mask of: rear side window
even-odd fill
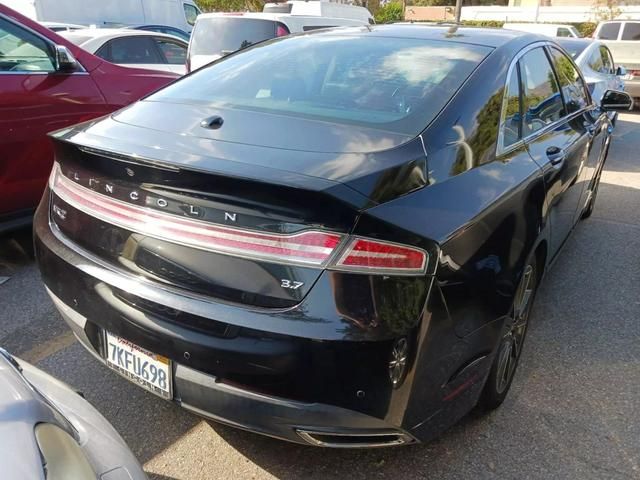
[[[588,64],[591,69],[597,72],[602,72],[603,68],[604,68],[602,55],[599,50],[594,50],[590,55],[588,60]]]
[[[563,27],[559,27],[557,31],[557,36],[560,37],[571,37],[573,36],[571,32],[568,28]]]
[[[114,39],[109,42],[97,52],[97,55],[114,63],[121,64],[160,64],[165,62],[160,57],[156,49],[153,38],[145,36],[135,36],[137,37],[120,38]],[[109,58],[105,58],[103,51],[106,46],[108,49],[108,54]]]
[[[617,40],[621,24],[618,22],[612,22],[608,23],[602,24],[597,36],[598,39],[607,40]]]
[[[185,17],[185,19],[189,25],[195,25],[197,17],[199,13],[198,9],[194,6],[193,5],[184,3],[183,6]]]
[[[555,48],[549,48],[553,63],[565,102],[568,113],[574,112],[586,107],[588,103],[588,98],[585,85],[577,70],[568,56]]]
[[[602,60],[603,65],[603,69],[602,73],[613,74],[615,73],[614,68],[613,61],[611,55],[609,51],[606,47],[602,46],[599,49]]]
[[[523,87],[524,112],[523,125],[523,135],[527,136],[564,117],[564,107],[556,78],[546,54],[542,48],[535,48],[523,56],[519,61]]]
[[[184,65],[186,61],[186,56],[187,50],[185,46],[177,42],[162,38],[155,38],[154,40],[165,60],[167,64],[178,65]]]
[[[503,108],[502,131],[503,140],[502,144],[504,148],[508,147],[518,142],[522,137],[522,122],[520,96],[520,88],[519,69],[517,64],[511,74],[507,87]]]
[[[191,55],[225,55],[260,42],[276,37],[278,22],[270,20],[257,19],[238,17],[217,17],[213,18],[203,18],[199,20],[192,34]]]
[[[332,32],[303,36],[291,36],[259,45],[223,59],[199,70],[151,96],[147,100],[187,103],[225,107],[363,126],[414,135],[422,131],[445,105],[479,64],[493,50],[489,47],[433,40],[346,35]]]
[[[621,40],[636,41],[640,41],[640,23],[636,22],[626,22],[623,31]]]

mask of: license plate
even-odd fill
[[[105,332],[105,337],[107,348],[107,365],[125,377],[146,389],[166,399],[172,399],[172,391],[171,364],[168,358],[151,352],[109,332]]]

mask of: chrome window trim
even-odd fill
[[[80,69],[78,72],[60,72],[56,70],[43,72],[44,71],[27,71],[5,72],[0,71],[0,75],[50,75],[54,74],[67,75],[89,75],[82,63],[76,57],[76,61]],[[14,18],[0,13],[0,19],[4,20],[12,24],[17,28],[24,30],[44,41],[48,45],[53,48],[54,52],[56,44],[40,33],[27,26],[17,22]]]
[[[507,94],[509,81],[514,70],[520,59],[527,53],[539,47],[543,47],[549,42],[540,41],[529,45],[520,51],[518,53],[512,60],[507,71],[507,73],[504,85],[504,89],[500,114],[497,151],[495,156],[500,156],[508,153],[522,146],[525,142],[525,136],[518,141],[508,146],[504,147],[504,131],[506,123]],[[522,85],[520,83],[519,90],[521,96]]]
[[[556,128],[561,124],[572,120],[578,116],[594,109],[593,101],[587,89],[586,89],[588,104],[587,106],[577,111],[567,115],[537,131],[525,136],[517,142],[506,147],[504,145],[504,134],[506,110],[507,104],[506,100],[509,81],[515,67],[521,58],[527,53],[537,48],[548,49],[554,47],[562,53],[566,55],[563,51],[561,47],[551,42],[545,41],[540,41],[529,45],[519,52],[512,60],[509,66],[504,86],[504,90],[500,114],[498,138],[498,142],[496,150],[496,157],[506,155]],[[571,60],[582,81],[586,84],[581,72],[569,55],[567,55]],[[548,59],[555,76],[558,76],[550,59]],[[566,105],[563,95],[563,105]],[[522,83],[519,88],[522,89]],[[548,57],[546,50],[545,53]]]

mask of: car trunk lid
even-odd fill
[[[401,146],[403,163],[386,153],[348,153],[347,143],[356,133],[345,134],[326,124],[317,127],[336,148],[323,148],[319,142],[309,144],[315,151],[273,147],[279,142],[304,148],[303,140],[270,127],[266,118],[255,127],[263,130],[255,144],[243,143],[243,133],[229,133],[225,140],[218,139],[215,131],[200,127],[197,121],[205,110],[192,106],[177,109],[171,120],[151,102],[143,115],[133,118],[125,111],[113,117],[54,133],[57,177],[52,179],[51,218],[61,233],[93,257],[148,280],[214,298],[263,308],[287,308],[301,302],[332,258],[345,243],[361,211],[377,203],[424,185],[425,157],[419,140]],[[244,117],[224,111],[224,127],[242,122]],[[373,141],[374,135],[366,132],[358,135],[363,142]],[[178,131],[170,134],[170,124]]]

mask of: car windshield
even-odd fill
[[[483,59],[493,50],[489,47],[431,40],[348,35],[332,32],[290,37],[261,44],[225,58],[188,76],[182,80],[151,96],[146,100],[213,105],[372,127],[407,134],[417,134],[434,118]]]

